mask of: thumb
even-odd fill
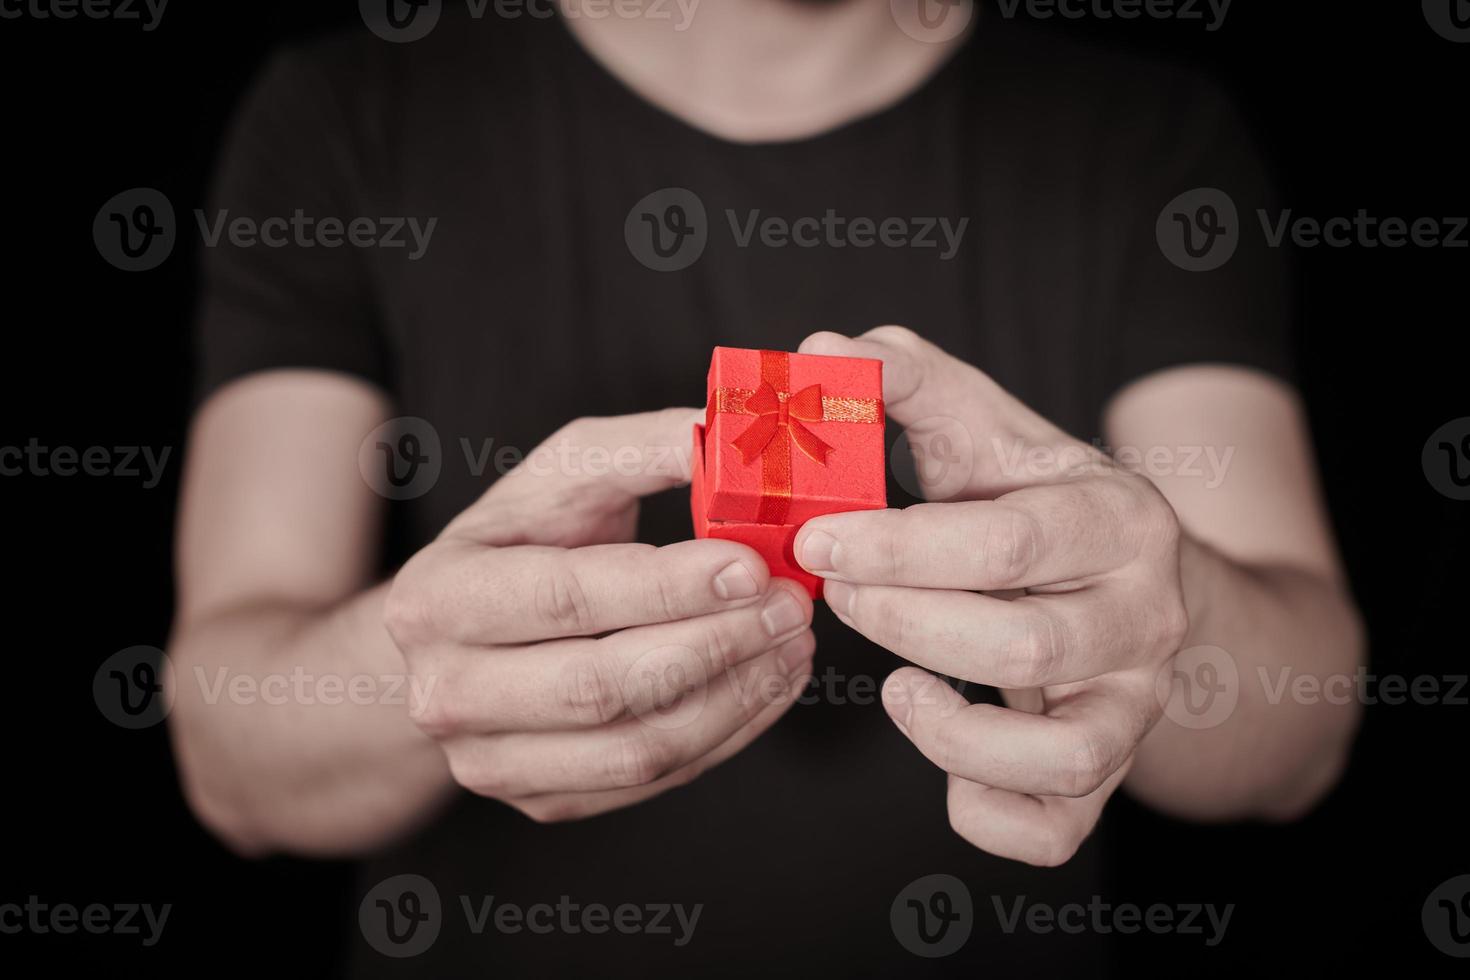
[[[853,339],[830,331],[812,334],[801,345],[799,353],[835,356],[876,358],[883,361],[883,394],[887,415],[904,429],[901,439],[913,454],[920,487],[926,500],[989,498],[1038,481],[1035,474],[1024,474],[1026,455],[1038,446],[1053,449],[1079,444],[1004,389],[989,376],[901,326],[879,326]]]
[[[577,418],[552,434],[451,523],[445,532],[486,541],[499,536],[508,524],[518,527],[547,515],[562,523],[578,524],[581,519],[598,519],[629,510],[639,498],[687,483],[691,472],[693,427],[703,416],[696,408],[672,408],[620,416]]]

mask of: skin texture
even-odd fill
[[[758,557],[733,541],[695,541],[658,549],[629,542],[639,497],[682,481],[663,448],[682,447],[696,409],[570,422],[405,565],[391,584],[371,583],[380,507],[356,470],[355,447],[391,410],[374,390],[336,374],[289,370],[252,375],[221,390],[203,407],[192,432],[179,537],[179,614],[172,645],[175,744],[188,797],[203,821],[240,852],[354,853],[390,840],[429,816],[456,786],[503,800],[538,821],[573,819],[636,803],[689,780],[743,748],[787,711],[811,667],[810,603],[792,583],[769,581]],[[847,624],[913,662],[887,679],[884,705],[918,750],[913,763],[946,769],[953,828],[983,850],[1040,865],[1066,861],[1121,783],[1158,809],[1195,819],[1290,818],[1315,803],[1339,774],[1358,716],[1354,705],[1269,703],[1264,685],[1244,682],[1229,720],[1201,731],[1165,719],[1156,681],[1179,649],[1207,643],[1231,651],[1242,677],[1284,666],[1315,675],[1350,672],[1362,657],[1362,639],[1321,518],[1299,406],[1282,385],[1249,371],[1184,367],[1141,380],[1116,397],[1107,416],[1114,445],[1235,445],[1236,461],[1220,485],[1204,490],[1192,476],[1131,474],[1056,430],[979,373],[902,328],[882,327],[858,339],[819,333],[803,352],[882,357],[888,410],[917,446],[960,423],[979,449],[960,483],[946,475],[945,499],[900,510],[833,515],[807,522],[796,544],[806,567],[827,577],[827,600]],[[405,705],[207,700],[205,677],[286,673],[299,666],[312,676],[405,678],[428,696]],[[640,463],[603,478],[543,462],[567,452],[634,450]],[[1077,466],[1005,468],[1010,455],[988,451],[994,439],[1069,450]],[[1002,687],[1009,707],[969,705],[929,671]]]

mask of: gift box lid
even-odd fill
[[[736,348],[716,347],[708,374],[705,446],[707,513],[711,521],[746,521],[771,524],[798,524],[821,514],[886,507],[881,360],[835,357]]]

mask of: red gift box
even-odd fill
[[[821,595],[822,580],[804,571],[794,559],[793,545],[797,530],[807,519],[824,514],[886,507],[881,361],[716,347],[709,370],[705,425],[695,425],[691,503],[696,536],[738,540],[760,553],[774,575],[799,581],[815,599]]]

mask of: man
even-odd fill
[[[1357,720],[1353,705],[1270,703],[1258,672],[1350,673],[1364,649],[1318,494],[1302,410],[1289,384],[1288,298],[1277,254],[1246,237],[1218,269],[1186,272],[1167,258],[1155,229],[1168,202],[1196,188],[1222,189],[1244,211],[1270,195],[1245,128],[1211,89],[1175,70],[1113,58],[956,5],[966,30],[921,30],[885,1],[705,0],[682,31],[656,16],[445,19],[424,39],[394,46],[368,34],[331,39],[277,58],[244,105],[224,155],[214,198],[234,216],[436,221],[421,250],[302,243],[211,252],[201,314],[202,399],[191,437],[180,530],[173,729],[186,791],[201,819],[239,852],[366,855],[358,974],[491,970],[583,973],[625,961],[650,970],[895,972],[973,964],[1041,970],[1095,962],[1097,935],[1029,935],[993,912],[1014,902],[1085,902],[1101,888],[1095,823],[1120,786],[1160,811],[1196,820],[1291,819],[1313,806],[1339,777]],[[889,423],[920,451],[915,506],[817,518],[800,531],[798,560],[826,580],[827,615],[740,545],[690,536],[679,485],[695,409],[655,409],[698,401],[714,344],[882,358]],[[975,896],[974,933],[950,959],[920,959],[904,948],[903,916],[931,937],[953,906],[898,900],[908,884],[933,872],[955,875]],[[208,700],[196,676],[367,678],[372,697]],[[412,957],[385,956],[377,933],[420,918],[431,890],[437,931]],[[384,515],[383,496],[406,496],[372,469],[438,464],[438,478]],[[440,440],[438,454],[375,430],[396,415]],[[654,928],[656,905],[687,910],[685,931]],[[633,905],[615,929],[599,912]]]

